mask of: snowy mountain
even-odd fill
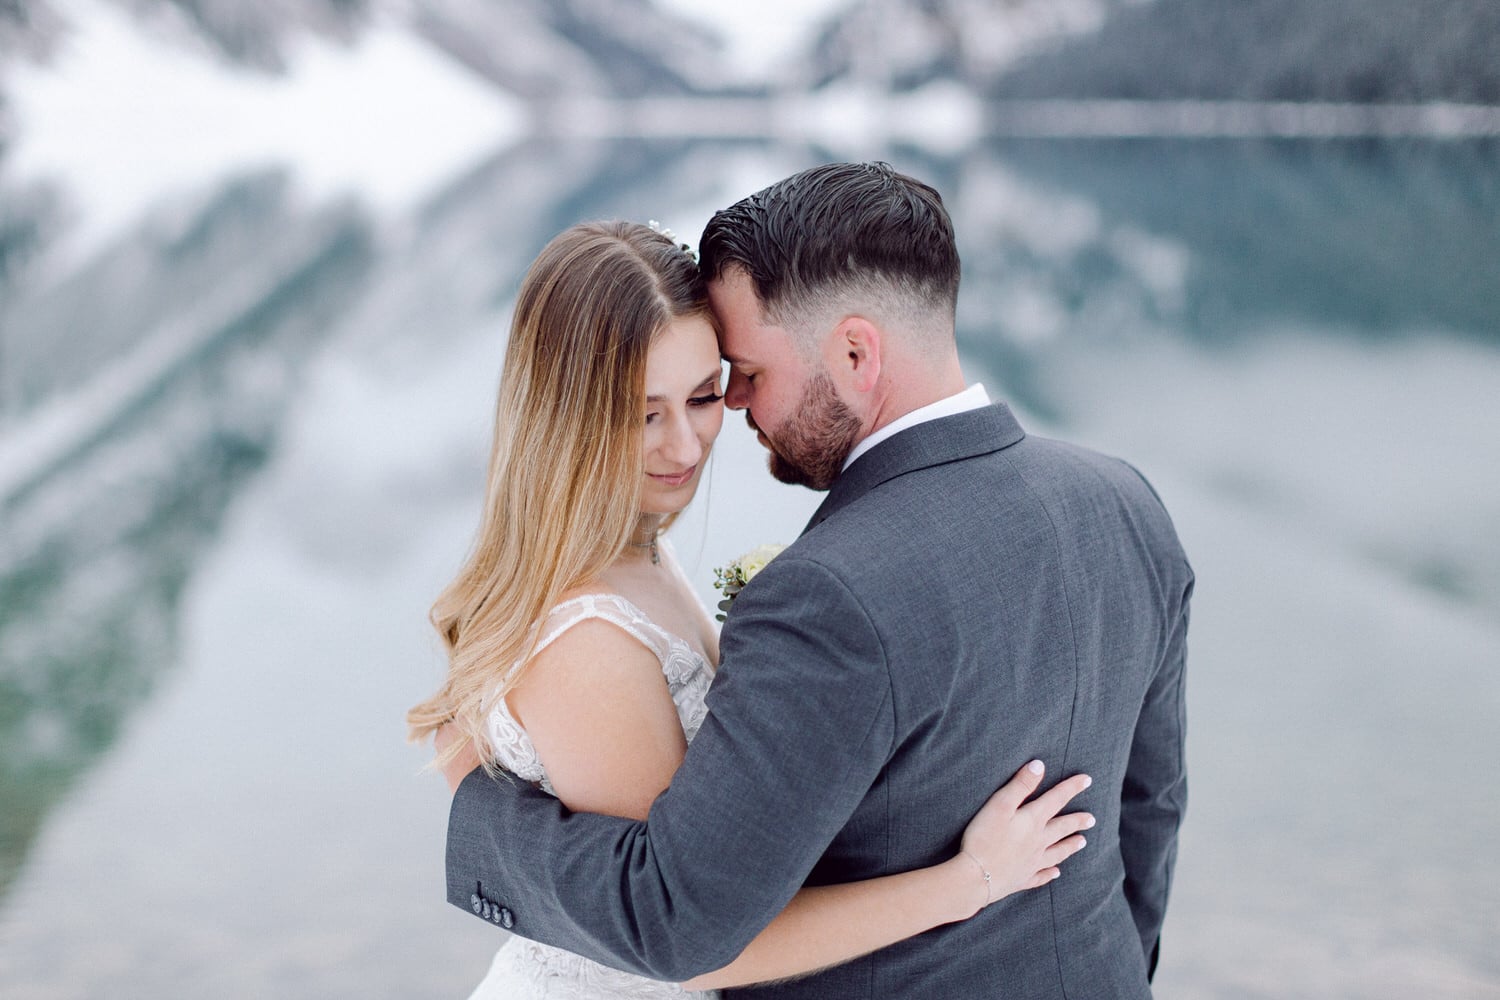
[[[1488,0],[1361,0],[1310,4],[1294,0],[1239,0],[1231,4],[1186,0],[1155,0],[1116,6],[1095,33],[1081,34],[1049,50],[1039,51],[992,84],[996,96],[1040,98],[1085,97],[1300,101],[1399,102],[1442,101],[1500,104],[1500,7]]]
[[[7,61],[19,58],[38,60],[45,58],[66,27],[66,21],[44,0],[12,0],[0,6],[0,56]]]
[[[430,0],[410,5],[408,16],[414,30],[480,76],[529,101],[543,102],[565,95],[626,97],[701,92],[716,87],[716,58],[722,49],[720,41],[695,23],[668,13],[649,0]]]
[[[984,90],[1019,59],[1031,53],[1060,45],[1071,37],[1099,30],[1119,0],[1008,0],[999,4],[980,0],[873,0],[847,5],[820,33],[807,56],[787,65],[794,75],[784,85],[822,87],[836,81],[892,89],[911,89],[936,79],[955,79]]]
[[[307,35],[350,41],[368,21],[371,13],[367,0],[262,0],[256,3],[219,0],[113,0],[133,15],[142,31],[157,34],[180,45],[196,46],[216,53],[231,64],[272,72],[286,69],[288,47]],[[52,53],[76,21],[65,4],[54,0],[13,0],[0,7],[0,53],[43,59]]]
[[[1487,0],[1361,0],[1308,4],[1293,0],[1242,0],[1231,4],[1200,0],[1008,0],[999,4],[972,0],[873,0],[848,6],[819,36],[808,58],[789,63],[791,87],[849,83],[900,90],[917,88],[934,80],[954,80],[994,98],[1076,98],[1287,100],[1403,102],[1439,100],[1500,104],[1500,8]]]
[[[353,45],[374,22],[403,25],[486,79],[526,99],[546,98],[561,92],[606,93],[618,96],[685,92],[714,86],[716,58],[723,43],[699,24],[666,11],[649,0],[401,0],[376,6],[367,0],[267,0],[253,4],[234,0],[110,0],[131,13],[141,30],[180,46],[197,47],[236,67],[280,74],[289,68],[292,51],[312,38]],[[15,0],[0,6],[0,57],[44,60],[59,46],[73,24],[67,0]]]
[[[419,173],[454,169],[508,133],[556,126],[559,104],[574,99],[679,96],[716,88],[721,44],[708,30],[647,0],[393,0],[285,0],[250,5],[233,0],[13,0],[0,4],[0,284],[66,230],[87,229],[90,245],[140,211],[163,189],[207,183],[244,162],[288,166],[319,193],[354,185],[375,202],[409,201],[435,179]],[[111,162],[124,153],[130,170],[120,171]],[[7,406],[0,372],[0,416]]]

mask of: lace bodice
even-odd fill
[[[554,947],[514,936],[500,949],[488,974],[470,1000],[606,1000],[661,1000],[714,999],[717,994],[690,992],[676,984],[653,981],[607,967]],[[684,640],[653,623],[638,607],[619,595],[603,593],[580,596],[557,605],[542,624],[538,653],[575,625],[590,619],[601,619],[616,625],[651,650],[659,660],[687,740],[692,741],[706,716],[705,696],[712,679],[712,666]],[[556,795],[528,733],[513,718],[503,698],[496,698],[489,708],[485,731],[496,759],[506,769]]]
[[[619,595],[603,593],[579,596],[557,605],[543,623],[543,635],[537,647],[538,654],[569,629],[588,619],[601,619],[616,625],[650,649],[662,664],[662,669],[687,740],[692,741],[707,714],[704,697],[712,679],[712,667],[685,640],[656,625],[638,607]],[[532,741],[511,714],[504,698],[495,698],[486,720],[486,733],[496,760],[507,770],[525,780],[537,782],[549,793],[556,795]]]

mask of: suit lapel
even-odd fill
[[[804,534],[849,504],[883,483],[912,471],[966,459],[1004,449],[1020,441],[1026,434],[1005,404],[997,404],[922,423],[901,432],[882,442],[863,455],[841,475],[804,529]]]

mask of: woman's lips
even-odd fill
[[[653,479],[669,487],[675,488],[683,485],[690,481],[697,470],[697,466],[695,465],[682,472],[668,475],[658,474],[648,474]]]

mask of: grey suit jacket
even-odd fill
[[[966,823],[992,790],[1032,756],[1047,762],[1049,781],[1085,770],[1095,783],[1076,803],[1099,818],[1086,847],[1048,888],[1011,895],[965,923],[946,926],[819,975],[735,992],[736,997],[1146,997],[1170,885],[1185,798],[1183,674],[1191,571],[1164,508],[1143,478],[1125,463],[1067,444],[1026,436],[1005,406],[997,405],[915,426],[873,447],[841,476],[801,537],[740,593],[722,633],[720,670],[709,696],[710,714],[674,780],[643,823],[567,811],[553,798],[522,784],[471,773],[454,797],[448,840],[448,899],[523,935],[659,979],[682,980],[728,963],[802,885],[847,882],[928,865],[952,857]]]

